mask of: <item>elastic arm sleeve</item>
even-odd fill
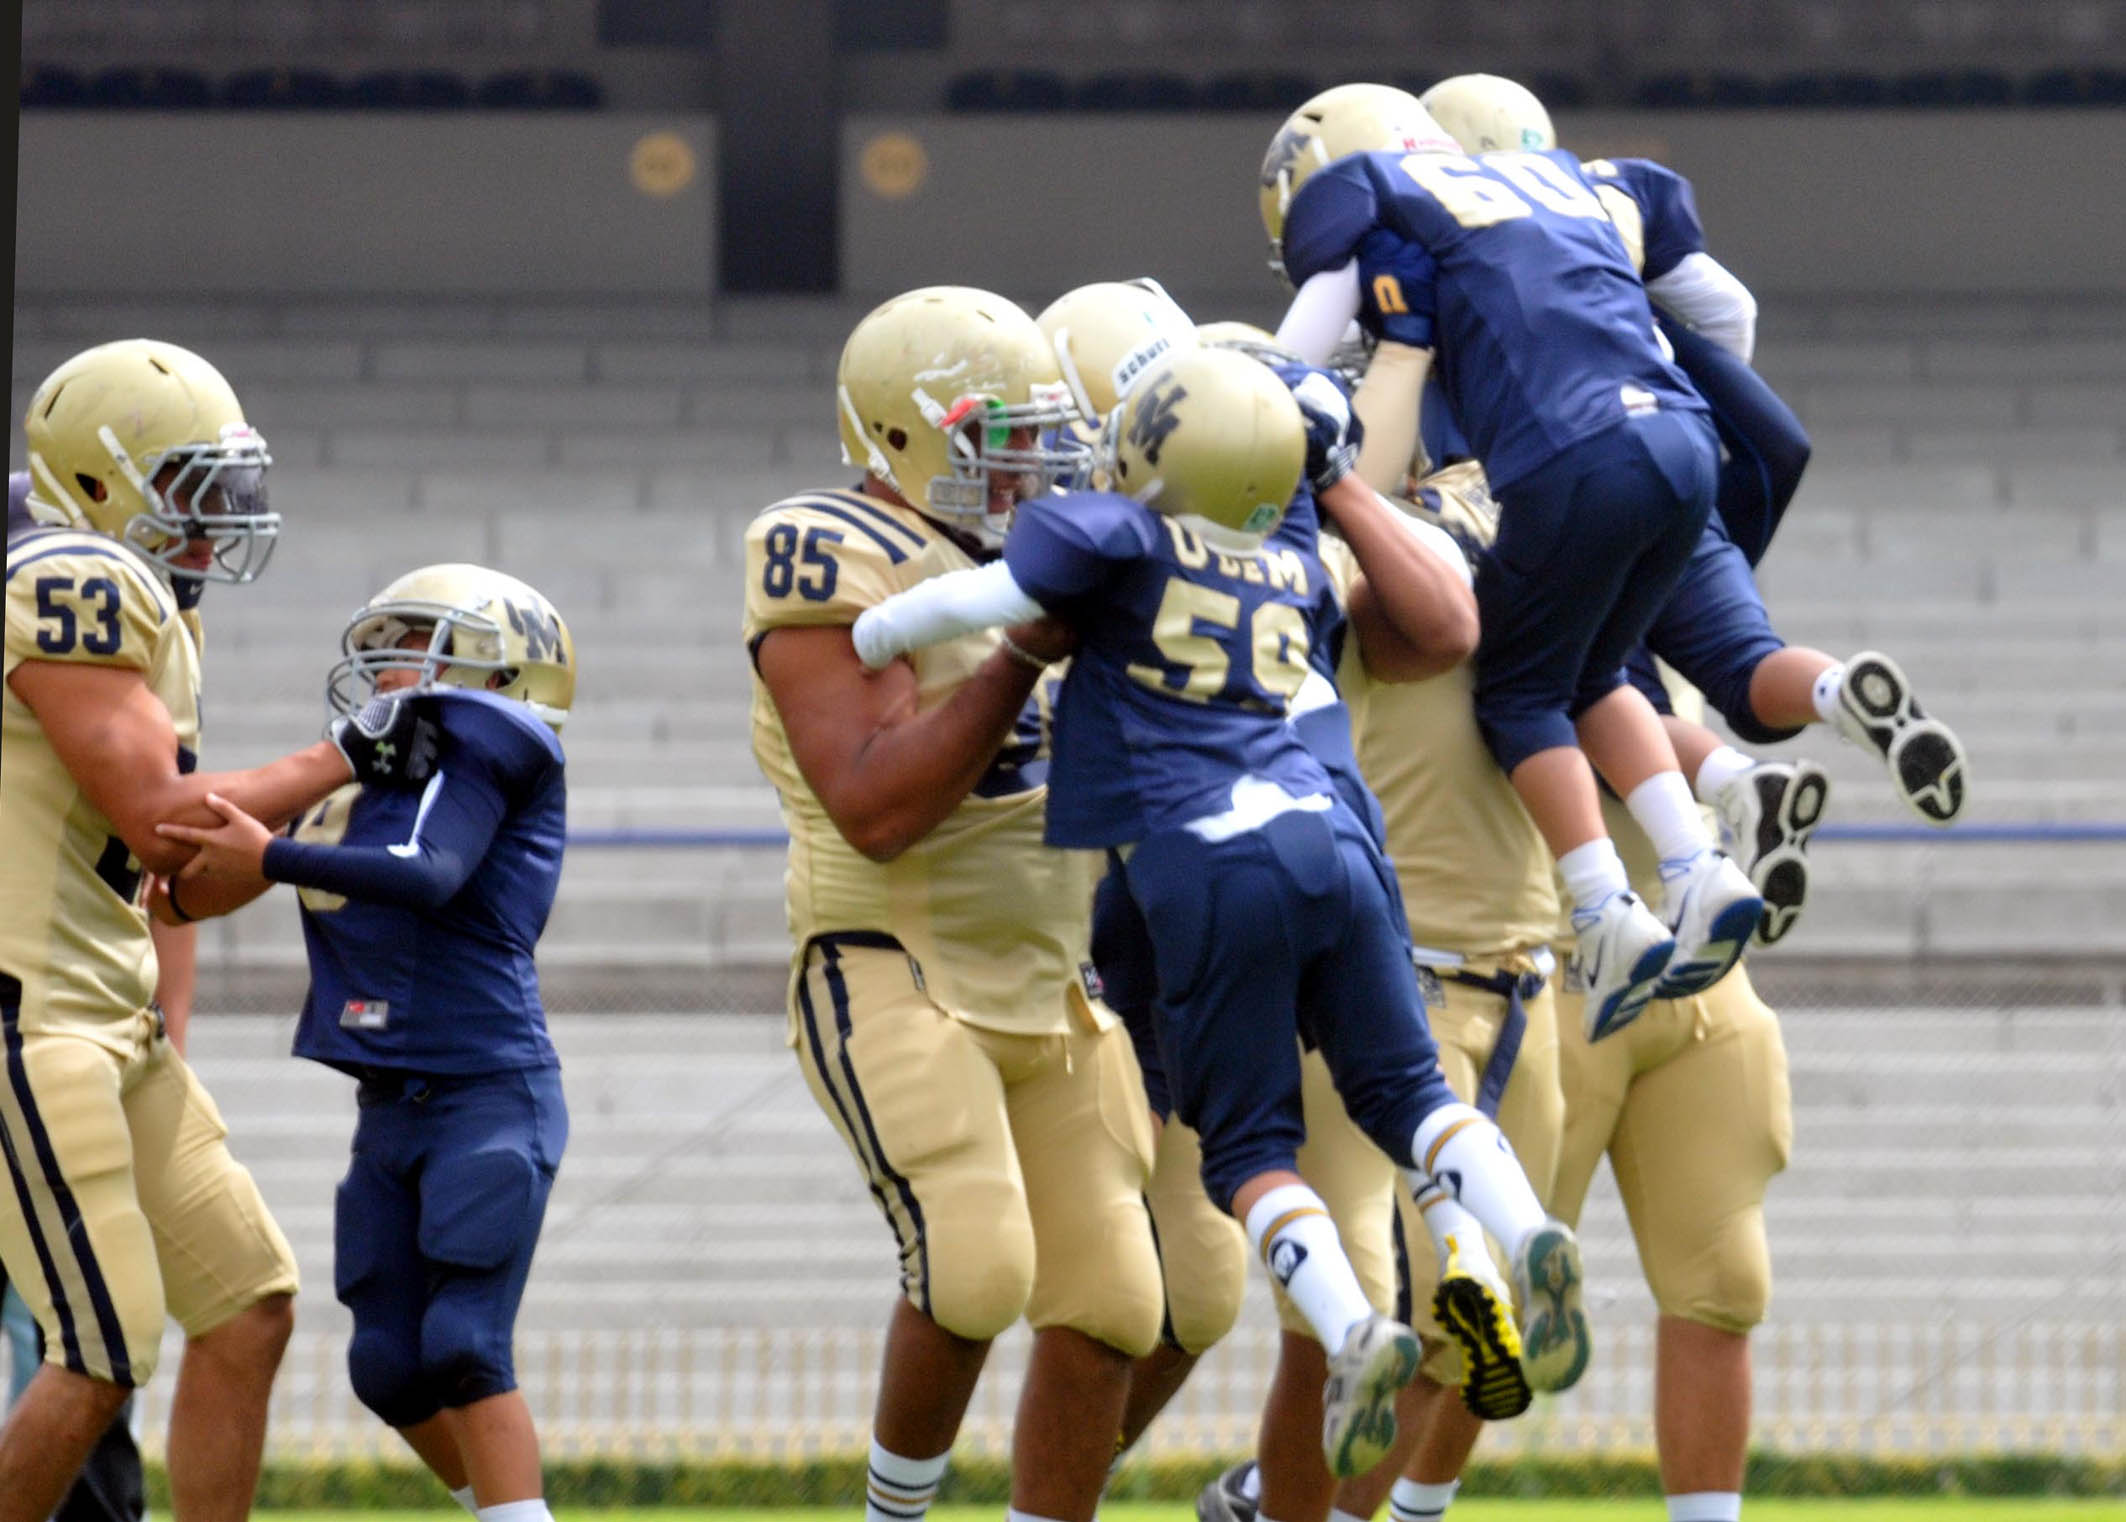
[[[1365,430],[1357,465],[1358,476],[1377,492],[1390,493],[1400,490],[1417,450],[1424,383],[1430,367],[1431,351],[1385,341],[1379,344],[1351,403]]]
[[[1300,289],[1276,332],[1278,344],[1295,352],[1310,365],[1321,366],[1327,362],[1360,310],[1359,268],[1355,258],[1334,269],[1321,271],[1308,279]]]
[[[851,633],[858,653],[866,666],[878,670],[906,652],[978,630],[1023,622],[1043,616],[1045,609],[1020,587],[1007,563],[999,561],[978,568],[948,573],[898,593],[860,614]]]
[[[437,771],[424,792],[409,840],[388,847],[354,847],[301,842],[279,836],[268,844],[263,861],[264,875],[270,880],[337,893],[353,899],[434,909],[448,902],[466,883],[485,855],[507,810],[507,802],[497,784],[477,770],[466,776]]]
[[[1706,252],[1688,253],[1671,271],[1645,283],[1648,294],[1657,304],[1747,363],[1752,358],[1758,306],[1752,292],[1734,275]]]

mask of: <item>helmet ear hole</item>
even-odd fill
[[[906,449],[908,442],[908,436],[905,430],[896,427],[886,431],[886,441],[889,447],[897,451]]]
[[[107,498],[107,490],[101,480],[86,473],[77,472],[74,479],[85,496],[92,500],[100,503]]]

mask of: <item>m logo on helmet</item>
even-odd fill
[[[511,627],[524,639],[527,658],[534,661],[563,657],[561,626],[558,616],[527,605],[512,601],[505,604]]]
[[[1157,467],[1165,440],[1180,426],[1181,419],[1174,413],[1175,406],[1189,394],[1183,385],[1175,383],[1163,391],[1154,386],[1134,412],[1129,429],[1128,442],[1140,450],[1147,463]]]

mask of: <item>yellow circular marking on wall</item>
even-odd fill
[[[884,199],[903,199],[917,191],[928,176],[928,156],[918,139],[908,133],[895,131],[878,134],[863,145],[858,167],[866,187]]]
[[[642,194],[665,199],[677,194],[693,183],[697,169],[696,155],[684,138],[672,131],[655,131],[640,137],[629,153],[628,170],[631,182]]]

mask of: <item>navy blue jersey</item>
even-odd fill
[[[1637,208],[1643,251],[1642,278],[1649,282],[1670,273],[1688,254],[1706,251],[1706,241],[1690,182],[1669,168],[1648,159],[1625,158],[1589,161],[1581,167],[1597,188],[1613,186],[1624,193]]]
[[[300,886],[311,982],[296,1035],[294,1054],[348,1070],[379,1067],[450,1076],[549,1067],[558,1061],[547,1032],[533,955],[558,886],[566,834],[564,759],[556,736],[521,703],[479,692],[444,689],[418,700],[435,705],[442,732],[438,770],[424,790],[344,787],[267,848],[266,876]]]
[[[29,532],[38,526],[36,520],[32,518],[26,505],[31,483],[28,471],[9,473],[7,487],[6,538],[11,540],[19,534]]]
[[[1216,550],[1183,524],[1119,494],[1085,492],[1040,499],[1020,506],[1004,554],[1016,581],[1034,600],[1076,625],[1082,639],[1057,702],[1046,831],[1049,844],[1074,848],[1122,845],[1230,808],[1232,786],[1246,775],[1266,779],[1295,797],[1332,793],[1331,779],[1287,723],[1287,706],[1312,667],[1316,629],[1341,626],[1332,587],[1315,547],[1318,522],[1311,495],[1301,492],[1259,552],[1241,555]]]
[[[1574,443],[1619,425],[1629,416],[1656,409],[1704,410],[1686,379],[1660,354],[1648,301],[1616,227],[1570,153],[1554,152],[1483,155],[1368,153],[1341,158],[1306,181],[1289,207],[1283,239],[1284,262],[1295,284],[1356,260],[1360,276],[1360,324],[1376,338],[1436,351],[1436,370],[1452,411],[1497,491],[1510,487]]]

